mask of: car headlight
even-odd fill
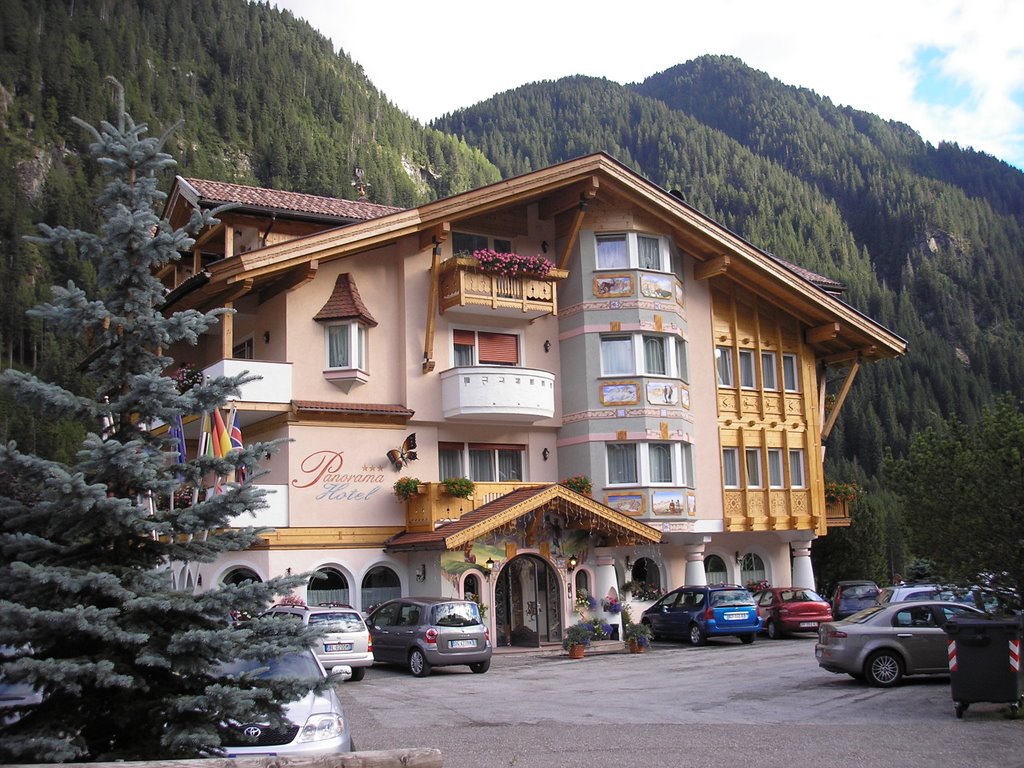
[[[299,733],[298,742],[303,743],[320,741],[338,738],[344,734],[344,722],[342,717],[335,713],[313,715],[309,717]]]

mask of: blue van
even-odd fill
[[[734,585],[683,586],[668,593],[642,614],[641,622],[650,627],[654,639],[669,638],[687,639],[695,646],[704,645],[709,637],[736,636],[745,644],[753,643],[761,629],[762,621],[753,596],[746,588]]]

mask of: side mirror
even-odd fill
[[[352,676],[352,668],[347,665],[337,665],[332,667],[329,673],[331,678],[334,678],[342,682],[348,681]]]

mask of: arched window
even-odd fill
[[[653,559],[646,557],[640,557],[632,565],[630,576],[631,580],[638,584],[644,585],[648,587],[658,588],[662,587],[661,582],[660,570],[657,564]]]
[[[245,567],[236,567],[226,572],[221,580],[224,585],[239,585],[248,582],[262,583],[262,580],[256,572],[249,568]]]
[[[574,579],[575,590],[578,595],[584,590],[587,595],[591,595],[590,582],[590,575],[588,571],[581,569],[575,570]]]
[[[368,612],[384,601],[402,596],[399,577],[390,567],[381,565],[371,568],[363,578],[361,590],[361,607],[363,611]]]
[[[747,553],[742,557],[741,568],[741,584],[746,585],[752,583],[762,582],[766,579],[765,568],[763,561],[757,554],[751,553]]]
[[[479,577],[474,573],[467,574],[463,582],[463,595],[464,599],[472,600],[480,602],[482,598],[482,592]]]
[[[704,563],[707,583],[711,585],[728,583],[728,574],[724,560],[720,556],[712,554],[705,558]]]
[[[326,567],[320,569],[312,575],[307,586],[307,604],[311,606],[334,604],[351,605],[349,584],[345,575],[335,568]]]

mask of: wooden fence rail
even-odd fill
[[[278,756],[181,760],[112,762],[106,763],[61,763],[59,768],[442,768],[441,750],[426,748],[409,748],[395,750],[354,752],[340,755],[307,757],[284,757]],[[5,768],[54,768],[52,764],[3,766]]]

